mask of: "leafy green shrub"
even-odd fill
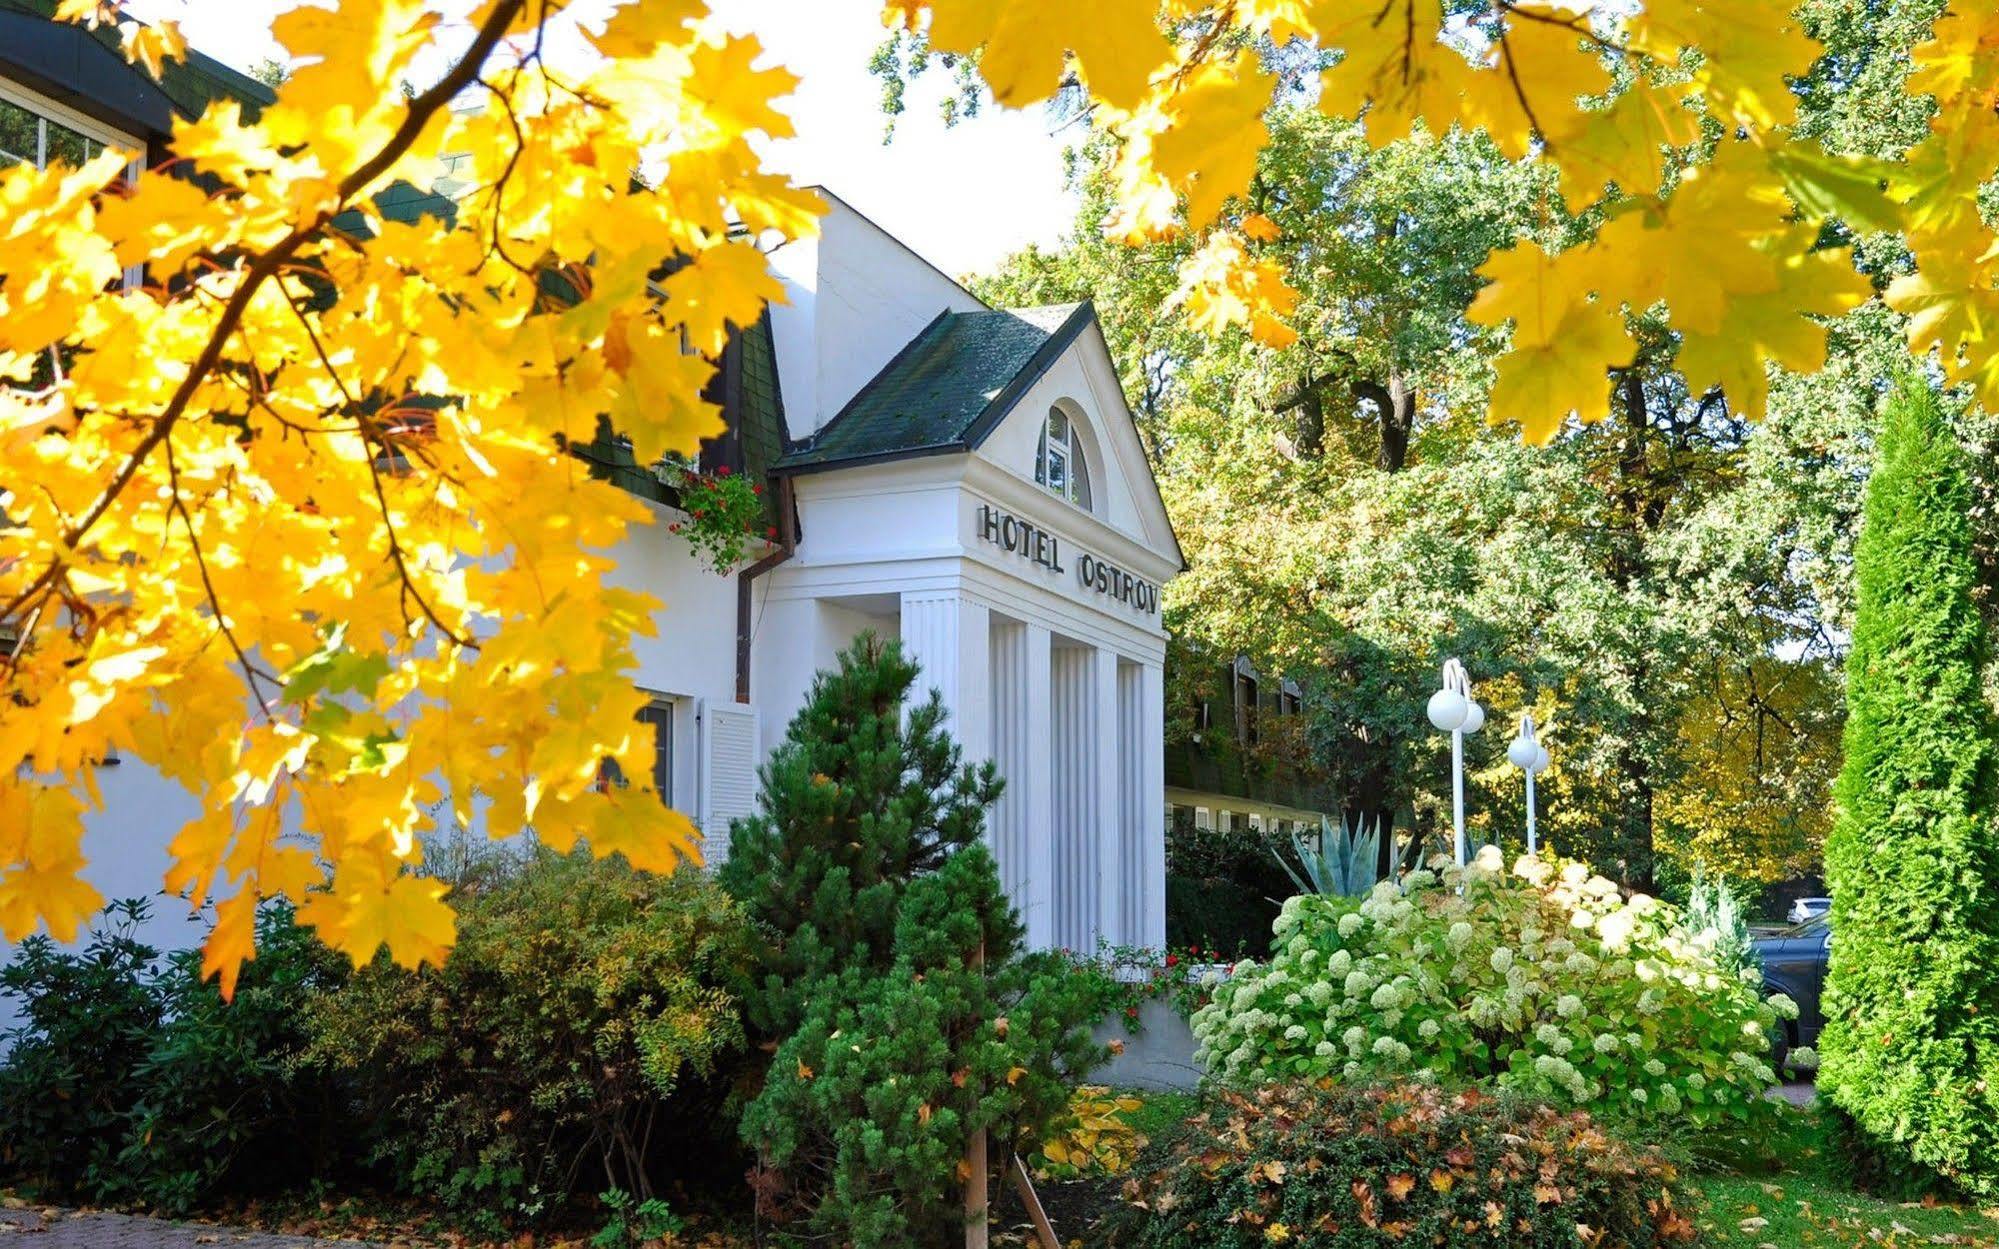
[[[1583,1114],[1468,1091],[1450,1093],[1422,1084],[1389,1088],[1281,1084],[1214,1094],[1168,1147],[1141,1162],[1146,1175],[1127,1188],[1128,1205],[1108,1220],[1107,1243],[1127,1249],[1260,1249],[1371,1249],[1389,1242],[1428,1246],[1632,1249],[1693,1243],[1699,1234],[1675,1192],[1676,1169],[1656,1152],[1621,1144]]]
[[[346,1129],[335,1120],[326,1083],[294,1063],[305,1041],[300,1021],[307,1001],[341,979],[346,962],[293,923],[291,907],[269,904],[257,915],[259,958],[245,966],[231,1004],[201,975],[199,951],[180,951],[163,959],[130,934],[149,912],[144,900],[113,903],[82,952],[66,953],[41,936],[24,941],[16,960],[0,974],[0,990],[23,1002],[25,1021],[7,1036],[12,1048],[0,1066],[0,1152],[6,1171],[54,1194],[100,1202],[133,1202],[181,1213],[215,1193],[267,1190],[332,1167]]]
[[[1191,1022],[1207,1066],[1231,1080],[1413,1076],[1482,1083],[1620,1118],[1667,1118],[1686,1125],[1747,1124],[1777,1111],[1763,1096],[1774,1074],[1767,1060],[1778,1009],[1796,1010],[1787,1000],[1760,998],[1760,977],[1724,975],[1704,941],[1687,933],[1672,908],[1641,894],[1624,901],[1615,885],[1577,865],[1524,857],[1506,873],[1498,851],[1489,847],[1463,872],[1447,863],[1381,884],[1363,901],[1305,895],[1288,900],[1276,925],[1271,961],[1241,964]]]
[[[100,1200],[128,1200],[182,1214],[216,1194],[269,1191],[308,1179],[330,1177],[352,1160],[348,1145],[353,1126],[344,1120],[335,1088],[320,1072],[297,1062],[308,1041],[303,1024],[309,1003],[345,981],[348,961],[294,921],[293,907],[277,901],[262,906],[257,917],[257,958],[243,966],[232,1001],[225,1002],[215,984],[203,977],[198,948],[171,953],[159,980],[165,1018],[135,1073],[137,1096],[113,1181],[100,1186]]]
[[[0,976],[0,992],[16,1001],[21,1021],[0,1038],[8,1052],[0,1068],[0,1170],[54,1196],[93,1196],[117,1174],[117,1157],[127,1136],[131,1109],[139,1098],[138,1071],[151,1046],[163,1014],[163,1001],[153,969],[158,952],[133,936],[149,912],[144,900],[125,900],[109,905],[82,951],[66,952],[41,933],[26,938]]]
[[[760,1208],[777,1218],[802,1220],[816,1235],[865,1247],[939,1244],[962,1232],[961,1164],[974,1131],[994,1136],[993,1163],[1009,1160],[1016,1144],[1064,1112],[1072,1079],[1104,1056],[1087,1029],[1101,1005],[1091,983],[1053,953],[1022,953],[1022,931],[982,840],[984,812],[1000,792],[992,767],[962,767],[936,694],[902,713],[918,672],[897,645],[864,634],[815,685],[782,744],[762,770],[761,815],[736,822],[722,880],[756,921],[761,941],[756,988],[746,994],[753,1025],[776,1046],[761,1089],[746,1108],[740,1130],[764,1163],[757,1176]]]
[[[1833,929],[1819,1085],[1888,1161],[1929,1170],[1984,1196],[1999,1195],[1999,832],[1995,832],[1995,737],[1981,677],[1989,646],[1974,596],[1978,583],[1966,465],[1935,395],[1920,382],[1907,382],[1888,407],[1855,559],[1858,587],[1848,683],[1844,766],[1835,788],[1838,815],[1825,847]]]
[[[694,869],[667,876],[635,872],[619,859],[594,860],[581,850],[566,857],[545,852],[465,898],[459,907],[459,941],[444,968],[409,972],[381,960],[357,972],[343,989],[316,1000],[310,1013],[311,1058],[352,1081],[364,1120],[376,1125],[368,1150],[401,1187],[503,1221],[574,1195],[615,1188],[649,1199],[656,1166],[690,1167],[728,1152],[700,1146],[718,1107],[702,1081],[743,1037],[737,1003],[722,986],[743,973],[745,917],[711,881]]]

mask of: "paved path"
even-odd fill
[[[207,1224],[181,1224],[164,1220],[116,1214],[27,1209],[0,1209],[0,1249],[191,1249],[196,1246],[223,1246],[229,1249],[319,1249],[338,1244],[350,1249],[361,1242],[340,1242],[243,1230]]]

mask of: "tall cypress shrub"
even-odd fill
[[[985,812],[1001,791],[992,767],[968,768],[944,727],[945,713],[936,694],[903,712],[918,673],[897,644],[864,634],[815,685],[763,772],[759,815],[736,823],[720,879],[755,920],[761,950],[757,983],[743,995],[749,1020],[772,1057],[740,1123],[744,1140],[758,1151],[757,1195],[763,1212],[831,1242],[861,1246],[933,1246],[962,1234],[962,1165],[974,1131],[989,1133],[991,1165],[1003,1166],[1016,1142],[1065,1110],[1070,1084],[1104,1055],[1089,1036],[1095,983],[1050,954],[1023,952],[1023,932],[982,839]]]
[[[1914,1177],[1930,1171],[1973,1193],[1999,1194],[1999,839],[1995,839],[1994,723],[1980,683],[1988,642],[1972,595],[1976,584],[1967,469],[1936,395],[1919,382],[1905,381],[1888,404],[1856,553],[1857,609],[1849,659],[1844,766],[1836,787],[1837,820],[1825,847],[1833,932],[1820,1086],[1889,1165]]]

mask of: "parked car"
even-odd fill
[[[1798,1019],[1780,1022],[1777,1044],[1779,1062],[1790,1048],[1815,1046],[1823,1024],[1822,997],[1832,932],[1828,915],[1821,913],[1793,926],[1753,938],[1752,946],[1762,964],[1766,994],[1784,993],[1799,1004]]]
[[[1807,897],[1797,899],[1792,905],[1787,916],[1788,922],[1792,924],[1802,924],[1820,916],[1828,914],[1831,908],[1832,900],[1828,897]]]

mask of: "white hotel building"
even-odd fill
[[[993,759],[1007,782],[988,829],[1003,878],[1035,945],[1090,949],[1101,941],[1161,946],[1165,935],[1162,588],[1183,562],[1092,306],[994,310],[832,195],[821,237],[769,253],[788,300],[731,342],[716,383],[730,428],[704,448],[702,464],[763,480],[779,539],[746,567],[717,574],[669,529],[678,499],[650,473],[607,443],[579,450],[601,474],[654,501],[660,522],[630,535],[618,575],[664,602],[656,639],[641,639],[636,683],[654,696],[660,790],[700,825],[711,858],[726,851],[728,822],[754,808],[757,766],[780,740],[815,676],[864,629],[901,640],[951,713],[948,725],[971,761]],[[190,795],[131,761],[103,773],[104,808],[88,820],[89,878],[110,899],[158,894],[171,836],[197,811]],[[178,898],[155,898],[152,943],[185,945],[201,931]],[[440,211],[442,198],[402,186],[381,199],[385,215]],[[75,109],[21,86],[0,98],[74,121]]]

